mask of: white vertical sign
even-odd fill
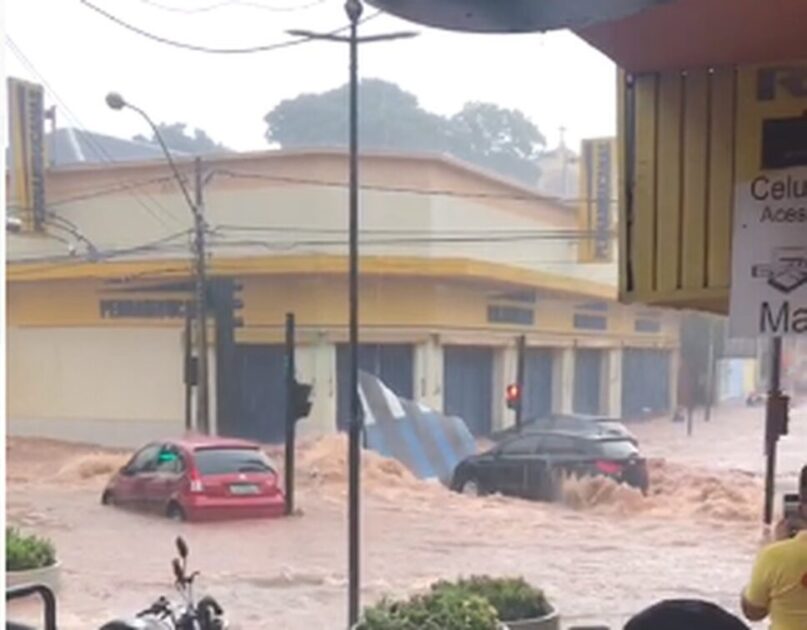
[[[732,279],[730,301],[730,331],[732,336],[749,338],[800,335],[807,335],[807,113],[807,61],[766,66],[746,67],[738,71],[738,101],[736,127],[735,189],[732,250]]]

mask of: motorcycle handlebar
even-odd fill
[[[164,598],[160,598],[148,608],[136,614],[139,617],[150,615],[158,615],[162,614],[164,616],[170,613],[169,603]]]

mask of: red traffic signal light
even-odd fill
[[[508,385],[506,389],[506,402],[509,409],[516,409],[519,407],[521,399],[521,392],[520,388],[518,384],[513,383]]]

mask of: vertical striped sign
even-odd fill
[[[579,262],[609,263],[613,261],[614,255],[613,243],[614,239],[613,229],[615,218],[617,187],[616,146],[614,138],[584,140],[582,144],[581,176],[581,192],[579,222],[580,228],[584,233],[579,244]]]
[[[8,86],[10,161],[9,167],[10,175],[9,200],[11,209],[17,212],[27,230],[41,230],[45,217],[45,158],[44,135],[44,94],[41,86],[9,77]]]

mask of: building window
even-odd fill
[[[510,306],[504,306],[490,305],[488,308],[488,322],[495,323],[517,324],[519,325],[530,326],[534,324],[534,310]]]
[[[578,329],[591,330],[597,330],[599,331],[606,330],[607,326],[607,318],[603,316],[578,313],[574,315],[574,327]]]
[[[661,322],[657,319],[652,319],[640,318],[635,320],[634,327],[635,332],[644,333],[659,333],[661,330]]]

